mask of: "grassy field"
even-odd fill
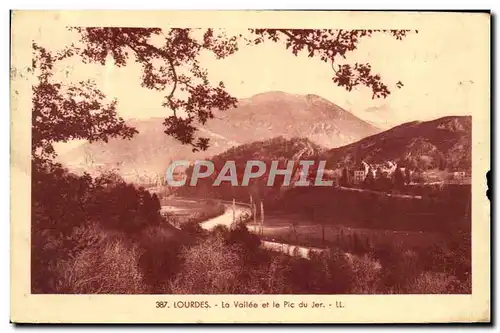
[[[320,224],[297,214],[284,214],[271,214],[266,216],[264,226],[263,235],[265,239],[309,246],[320,247],[337,244],[341,239],[348,238],[355,235],[364,245],[368,243],[372,246],[379,246],[389,244],[395,244],[404,248],[425,248],[431,246],[443,236],[439,233],[425,231],[390,230],[371,228],[352,227],[347,224],[337,223],[330,221],[324,225],[324,244],[323,241],[323,232]],[[249,230],[255,233],[259,233],[260,226],[252,223],[248,225]]]
[[[299,214],[307,219],[300,219],[300,224],[312,224],[304,222],[312,218],[317,224],[334,225],[356,228],[421,232],[447,232],[458,229],[470,232],[470,186],[446,186],[429,195],[421,193],[414,193],[421,195],[422,199],[381,196],[376,194],[331,188],[299,188],[288,191],[285,196],[272,207],[268,209],[269,213],[277,213],[286,212],[292,214]]]

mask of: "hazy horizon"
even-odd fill
[[[341,63],[369,62],[374,72],[379,73],[392,92],[386,99],[371,99],[371,90],[365,87],[356,88],[349,92],[333,83],[332,78],[334,74],[330,64],[302,53],[295,56],[280,43],[266,42],[257,46],[249,46],[242,42],[237,53],[219,60],[210,52],[202,52],[199,57],[200,65],[207,69],[210,82],[223,81],[228,92],[240,100],[265,92],[276,91],[302,95],[315,94],[335,104],[365,121],[383,130],[411,121],[424,121],[452,115],[470,115],[480,102],[471,98],[489,89],[489,78],[479,71],[474,63],[488,62],[489,51],[485,53],[483,40],[479,39],[464,26],[458,23],[453,25],[445,25],[431,31],[419,30],[418,34],[412,33],[400,41],[384,34],[378,34],[360,41],[358,49],[350,53]],[[165,93],[140,87],[141,66],[130,60],[126,67],[116,67],[110,57],[106,65],[82,63],[73,59],[63,61],[57,68],[56,78],[66,81],[76,81],[92,79],[110,100],[116,97],[118,114],[125,119],[145,119],[155,117],[168,117],[173,111],[161,107]],[[52,23],[48,22],[40,32],[36,42],[52,51],[59,50],[70,44],[78,42],[78,33],[52,27]],[[238,34],[244,30],[225,31],[229,34]],[[401,89],[396,88],[397,81],[402,81],[404,85]]]
[[[280,43],[266,42],[257,46],[247,46],[243,41],[236,53],[218,61],[211,53],[203,52],[199,55],[200,65],[206,68],[211,82],[223,81],[229,93],[240,100],[266,91],[284,91],[288,93],[305,95],[311,93],[321,96],[364,120],[377,123],[379,127],[387,128],[406,121],[431,119],[444,115],[461,115],[470,114],[475,102],[469,98],[482,89],[488,89],[489,79],[475,69],[473,62],[483,60],[483,41],[477,39],[474,34],[466,33],[465,27],[458,24],[451,27],[447,25],[442,28],[410,34],[400,41],[384,34],[378,34],[360,41],[358,49],[350,53],[340,63],[369,62],[375,72],[379,73],[392,92],[386,99],[371,99],[371,91],[367,88],[361,88],[348,92],[332,83],[333,71],[330,64],[300,53],[296,57]],[[140,86],[141,67],[131,60],[125,67],[116,67],[111,59],[103,66],[99,64],[85,64],[71,59],[60,63],[60,78],[74,82],[83,79],[93,79],[110,100],[115,97],[118,101],[117,112],[125,119],[134,118],[165,117],[172,112],[160,106],[166,92],[151,91]],[[47,27],[41,30],[36,42],[50,50],[58,50],[78,40],[77,32],[52,28],[49,21]],[[400,80],[405,86],[398,90],[395,85]],[[225,31],[229,34],[236,34],[242,31]],[[130,89],[135,85],[138,89]]]
[[[423,122],[436,120],[445,117],[462,117],[467,116],[472,117],[472,114],[456,115],[451,114],[449,115],[438,115],[433,118],[422,120],[411,120],[402,122],[394,125],[387,128],[382,128],[373,123],[367,120],[360,117],[358,118],[378,128],[382,132],[389,130],[393,128],[410,122],[415,121]],[[55,143],[56,150],[59,154],[63,154],[79,146],[88,140],[74,140],[64,143]],[[315,95],[328,101],[338,106],[338,105],[324,97],[313,93],[304,94],[302,95],[289,93],[289,92],[274,90],[276,91],[268,91],[255,94],[254,95],[238,99],[239,102],[246,99],[250,99],[258,95],[266,94],[279,93],[283,93],[289,95],[302,96],[311,95]],[[147,118],[141,117],[137,118],[133,117],[129,118],[123,118],[127,121],[144,121],[156,119],[160,120],[165,118],[165,116],[154,115]],[[355,113],[344,109],[345,111],[350,113],[358,117]],[[230,110],[222,112],[231,112]],[[210,122],[210,119],[207,121]]]
[[[318,94],[312,92],[303,94],[298,94],[286,91],[280,90],[274,90],[270,91],[264,91],[257,93],[253,95],[238,98],[238,102],[251,99],[256,96],[260,95],[276,93],[282,93],[288,95],[297,96],[301,96],[314,95],[319,97],[327,101],[340,107],[345,111],[350,113],[354,115],[360,119],[371,124],[376,127],[384,131],[403,124],[414,121],[430,121],[449,116],[472,116],[472,113],[464,114],[454,114],[434,115],[436,116],[431,115],[426,119],[419,119],[407,120],[400,122],[395,123],[388,127],[382,127],[359,115],[351,110],[346,109],[333,101],[325,97]],[[122,118],[127,121],[134,120],[142,120],[163,119],[167,117],[167,115],[153,115],[149,117],[134,116],[126,117]],[[221,112],[231,112],[232,109]],[[371,108],[369,108],[367,112],[369,112]],[[210,122],[210,119],[207,121]]]

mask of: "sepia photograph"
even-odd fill
[[[347,296],[405,295],[414,297],[443,295],[474,298],[476,282],[489,291],[489,267],[473,268],[479,263],[489,265],[489,209],[485,172],[489,170],[489,28],[489,13],[386,13],[408,24],[390,24],[376,13],[317,13],[321,23],[314,27],[314,13],[302,13],[305,24],[291,18],[269,22],[281,13],[263,13],[263,24],[242,12],[242,22],[234,24],[237,13],[192,13],[190,20],[171,12],[172,21],[144,13],[142,26],[135,20],[104,24],[104,19],[82,23],[78,12],[33,12],[13,11],[11,85],[13,116],[12,137],[24,137],[12,141],[13,169],[18,169],[29,189],[18,191],[19,199],[10,222],[27,224],[18,236],[26,252],[12,250],[14,255],[22,256],[30,296],[127,295],[151,296],[150,308],[191,311],[279,307],[293,311],[341,311],[349,302]],[[338,15],[340,23],[355,18],[359,24],[326,24],[328,15]],[[489,298],[481,302],[483,318],[463,318],[481,320],[489,319]],[[213,301],[205,296],[232,295],[240,297]],[[21,31],[30,18],[34,21],[30,34]],[[265,296],[271,305],[246,297]]]

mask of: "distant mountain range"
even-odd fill
[[[215,111],[215,117],[202,126],[198,126],[199,135],[210,138],[210,146],[207,151],[193,153],[190,146],[183,145],[164,133],[163,118],[153,118],[145,120],[129,120],[128,124],[135,127],[139,132],[132,140],[112,139],[107,143],[100,142],[83,144],[60,156],[59,160],[74,170],[95,170],[100,168],[115,169],[128,178],[141,177],[141,175],[163,174],[167,165],[174,159],[184,159],[191,160],[213,156],[240,145],[257,141],[263,141],[280,136],[287,139],[295,137],[305,138],[322,147],[331,148],[342,146],[380,132],[378,128],[362,120],[331,102],[316,95],[294,95],[281,92],[267,92],[239,101],[238,107],[227,111]]]
[[[293,189],[293,184],[298,175],[297,163],[293,163],[291,186],[282,186],[282,176],[274,181],[275,186],[267,186],[271,162],[278,161],[278,169],[286,169],[288,161],[309,160],[327,160],[327,169],[324,173],[325,178],[341,176],[343,167],[354,169],[362,166],[365,162],[371,165],[381,167],[384,171],[386,165],[405,167],[422,175],[421,171],[430,171],[434,176],[425,179],[429,180],[434,177],[438,181],[449,171],[471,171],[471,126],[472,120],[470,116],[451,116],[429,121],[422,122],[416,121],[403,124],[344,146],[332,149],[327,149],[318,145],[306,138],[294,138],[288,139],[280,137],[250,143],[231,148],[210,158],[215,163],[215,171],[212,177],[200,180],[196,188],[189,186],[178,188],[178,194],[241,200],[248,200],[250,193],[255,200],[265,199],[268,205],[279,201]],[[227,182],[214,187],[212,184],[224,165],[226,161],[234,161],[239,184],[248,160],[258,160],[266,163],[267,168],[263,175],[251,181],[249,186],[232,186]],[[193,169],[189,167],[185,174],[191,175]],[[304,196],[301,201],[313,200]],[[314,164],[313,170],[319,164]]]
[[[429,169],[433,168],[471,170],[471,134],[472,120],[470,116],[450,116],[423,122],[416,121],[403,124],[382,132],[377,128],[330,102],[316,95],[294,95],[281,92],[267,92],[240,101],[237,108],[226,111],[216,111],[214,119],[209,120],[206,125],[198,126],[199,135],[211,138],[208,151],[192,153],[190,146],[182,144],[164,133],[163,118],[152,118],[144,120],[131,120],[127,123],[140,131],[132,140],[112,139],[108,142],[85,143],[60,156],[60,161],[74,171],[93,171],[113,169],[130,181],[149,181],[155,176],[162,176],[167,166],[175,159],[193,160],[202,158],[231,159],[232,155],[296,158],[297,153],[305,149],[307,155],[320,155],[327,159],[329,168],[348,166],[353,167],[364,161],[368,163],[382,163],[390,160],[414,168]]]
[[[436,120],[421,122],[417,121],[405,123],[383,132],[370,136],[348,145],[329,150],[326,154],[329,166],[355,166],[364,161],[368,163],[383,163],[387,161],[393,161],[412,168],[429,169],[435,168],[442,169],[457,169],[469,172],[472,168],[471,155],[472,136],[471,138],[472,120],[471,116],[447,116]]]
[[[385,164],[393,161],[401,166],[406,166],[413,170],[418,168],[423,170],[432,169],[455,169],[465,171],[471,171],[471,126],[472,120],[470,116],[450,116],[423,122],[416,121],[403,124],[383,132],[370,136],[348,145],[332,149],[327,149],[316,144],[306,138],[296,138],[286,139],[282,137],[278,137],[262,141],[257,141],[231,148],[224,152],[210,158],[219,170],[227,160],[235,160],[238,167],[243,168],[248,160],[260,160],[264,161],[283,160],[303,160],[312,159],[327,160],[327,168],[334,169],[346,167],[354,168],[361,165],[363,161],[370,164]]]

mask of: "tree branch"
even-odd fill
[[[291,39],[296,41],[297,43],[309,46],[314,49],[317,50],[324,50],[320,47],[319,47],[304,39],[299,38],[285,29],[277,29],[277,31],[282,33]]]
[[[171,71],[173,75],[173,87],[170,93],[166,98],[170,102],[170,106],[174,112],[174,116],[176,116],[176,109],[173,105],[172,98],[177,88],[178,78],[175,68],[175,65],[171,56],[165,51],[149,44],[148,43],[135,41],[135,46],[131,43],[127,44],[139,57],[140,53],[138,49],[137,51],[136,45],[137,46],[143,47],[147,49],[151,52],[161,56],[167,60],[169,64]]]

